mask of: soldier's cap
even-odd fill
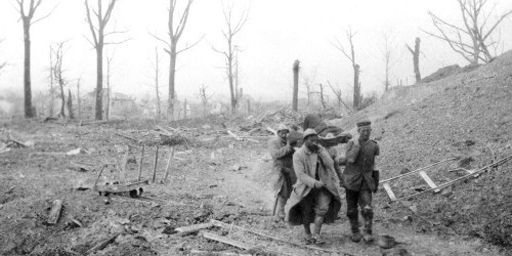
[[[368,127],[371,126],[371,121],[367,120],[362,120],[364,121],[357,122],[356,124],[358,128],[364,127]]]
[[[313,129],[312,128],[308,128],[303,134],[303,139],[305,140],[307,137],[315,135],[318,135],[316,131]]]
[[[289,129],[286,125],[282,124],[279,124],[277,130],[277,132],[282,131],[284,130],[289,131]]]

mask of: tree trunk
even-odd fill
[[[324,96],[323,85],[321,84],[319,84],[320,92],[320,98],[323,110],[327,109],[326,108],[326,104]]]
[[[72,100],[72,96],[71,91],[72,90],[68,89],[68,99],[67,103],[68,111],[68,115],[70,119],[74,119],[73,107]]]
[[[168,117],[172,120],[174,120],[174,104],[176,99],[175,92],[175,84],[176,54],[176,44],[172,42],[172,47],[171,45],[169,56],[170,54],[170,60],[169,81],[169,88],[168,107],[167,111]]]
[[[419,68],[419,64],[420,46],[420,38],[416,38],[415,42],[415,46],[413,56],[414,70],[416,81],[417,83],[421,81],[421,76]]]
[[[24,43],[24,110],[25,118],[30,118],[34,117],[34,113],[32,105],[31,79],[31,52],[30,29],[30,20],[23,19]]]
[[[232,54],[231,49],[229,54],[230,56],[228,62],[228,77],[230,89],[231,108],[231,112],[234,113],[236,112],[236,103],[237,105],[236,98],[236,94],[234,86],[233,71],[233,66],[232,68],[233,63],[232,58]]]
[[[111,111],[110,107],[111,103],[111,97],[110,78],[110,61],[107,56],[107,75],[106,73],[107,79],[106,78],[107,87],[106,98],[105,115],[105,119],[108,120],[109,120],[110,116],[110,111]]]
[[[361,99],[360,92],[360,81],[359,83],[360,66],[357,64],[356,63],[353,67],[354,71],[354,85],[353,104],[353,108],[357,110],[359,106],[360,102],[360,97]]]
[[[81,107],[80,90],[80,80],[78,80],[77,83],[77,100],[78,114],[78,118],[81,119]]]
[[[49,115],[51,118],[54,114],[54,103],[55,105],[54,96],[54,76],[53,69],[54,71],[53,64],[53,59],[52,48],[50,45],[50,87],[49,94],[50,98]]]
[[[295,60],[292,70],[293,70],[293,87],[292,106],[292,110],[296,112],[298,111],[298,87],[299,71],[300,67],[299,66],[300,63],[299,60]]]
[[[183,105],[183,119],[186,119],[187,117],[187,100],[185,97]]]
[[[161,115],[160,101],[159,88],[159,57],[157,48],[155,48],[155,84],[156,102],[156,119],[159,120]]]
[[[65,110],[65,106],[66,100],[65,102],[64,84],[62,78],[63,77],[59,77],[63,74],[59,74],[59,75],[57,78],[59,82],[60,94],[61,100],[61,104],[60,113],[59,115],[63,117],[66,117]]]
[[[251,114],[252,110],[251,112],[251,103],[249,99],[247,99],[247,113],[250,114]]]
[[[95,113],[95,119],[98,120],[102,120],[103,118],[103,106],[102,101],[103,103],[103,61],[102,63],[103,57],[103,42],[100,42],[97,46],[96,50],[97,56],[97,81],[96,92]]]

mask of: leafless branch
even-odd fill
[[[204,35],[202,36],[201,36],[198,40],[193,43],[189,45],[188,44],[185,46],[186,47],[180,50],[177,50],[176,54],[179,54],[194,47],[198,44],[204,39]]]

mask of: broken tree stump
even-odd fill
[[[46,222],[49,225],[53,225],[57,224],[57,223],[60,218],[61,213],[63,205],[63,201],[59,199],[53,201],[51,209]]]
[[[175,152],[175,148],[173,147],[171,147],[171,151],[170,151],[166,168],[166,170],[163,182],[166,183],[168,179],[168,176],[170,172],[171,163],[173,158],[174,158]]]

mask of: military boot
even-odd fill
[[[369,243],[373,241],[372,230],[373,214],[373,210],[370,208],[366,208],[368,209],[363,209],[362,214],[364,220],[363,235],[363,240],[367,243]]]
[[[361,241],[362,237],[361,232],[360,234],[359,222],[357,218],[353,219],[350,219],[351,233],[352,233],[350,238],[353,242],[357,243]]]

